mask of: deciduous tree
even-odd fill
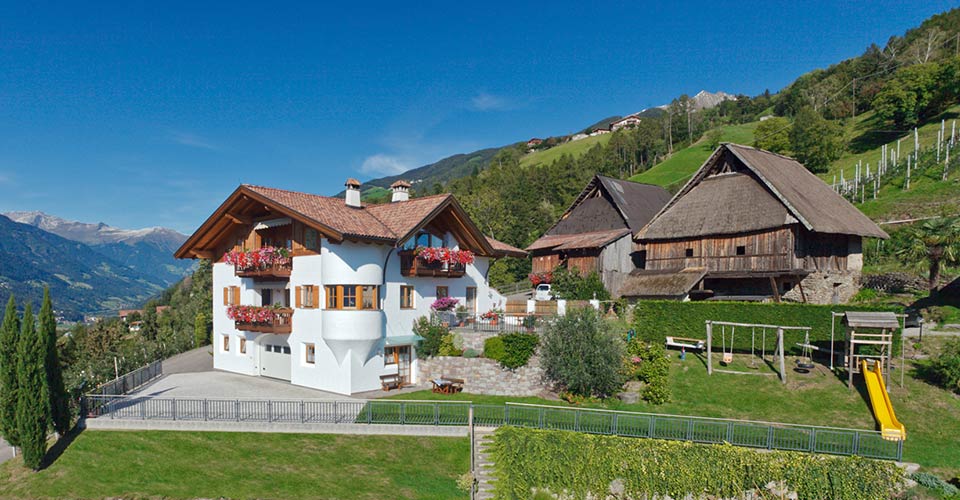
[[[809,106],[798,111],[789,134],[791,149],[795,157],[811,171],[815,173],[826,172],[830,162],[839,158],[843,149],[842,132],[839,126],[823,118]]]

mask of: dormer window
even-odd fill
[[[436,248],[447,247],[446,238],[437,236],[425,230],[421,230],[417,234],[406,241],[403,246],[403,249],[408,250],[412,250],[418,247],[425,247]]]

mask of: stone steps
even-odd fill
[[[486,500],[494,498],[493,489],[493,485],[495,481],[494,466],[491,453],[489,449],[494,443],[494,438],[493,434],[495,429],[487,428],[475,428],[474,433],[475,461],[475,478],[477,482],[478,488],[475,498],[479,500]]]

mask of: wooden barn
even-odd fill
[[[788,157],[737,144],[722,144],[685,185],[635,237],[640,264],[625,283],[624,295],[637,298],[670,296],[677,298],[745,300],[790,300],[814,303],[844,303],[858,291],[862,260],[862,241],[864,237],[889,238],[885,232],[798,162]],[[657,283],[670,283],[670,290],[658,290]]]
[[[549,272],[558,267],[576,269],[584,275],[596,270],[613,296],[618,297],[621,282],[634,268],[632,235],[648,223],[671,197],[662,187],[637,183],[596,175],[587,185],[555,225],[526,249],[532,254],[532,271],[539,274]]]

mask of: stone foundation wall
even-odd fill
[[[805,295],[807,303],[820,304],[846,303],[860,290],[860,271],[826,271],[824,272],[815,272],[809,275],[801,281],[803,292],[801,296],[800,286],[795,286],[783,295],[785,299],[798,302],[802,302]]]
[[[547,387],[543,379],[543,371],[540,366],[539,356],[533,356],[527,365],[512,371],[503,368],[494,360],[483,358],[471,358],[439,356],[418,360],[418,380],[429,385],[429,380],[439,378],[443,376],[465,380],[463,393],[506,396],[536,396],[546,391]],[[482,349],[482,340],[479,345]]]

